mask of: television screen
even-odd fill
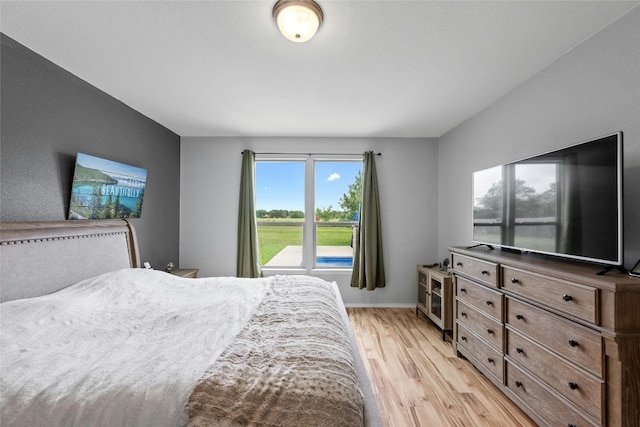
[[[531,251],[614,265],[622,265],[622,132],[519,161],[475,172],[473,176],[473,240],[477,243],[493,245],[526,251]]]
[[[121,218],[141,218],[143,200],[147,174],[145,169],[124,164],[84,154],[78,152],[73,179],[68,219],[98,219]]]

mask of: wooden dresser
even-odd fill
[[[535,254],[521,254],[483,247],[469,249],[452,247],[450,251],[454,278],[454,347],[458,355],[463,355],[541,426],[640,426],[640,280],[614,271],[601,275],[596,274],[603,269],[595,265],[561,260]]]

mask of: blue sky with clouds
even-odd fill
[[[256,166],[256,208],[268,210],[279,209],[304,211],[304,172],[305,162],[301,161],[297,162],[273,162],[257,161]],[[354,183],[356,175],[362,166],[362,162],[317,161],[315,175],[315,207],[327,208],[330,204],[334,210],[340,210],[339,201],[342,195],[346,193],[350,184]]]

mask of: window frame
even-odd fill
[[[316,266],[317,232],[318,225],[315,219],[315,175],[317,162],[363,162],[362,155],[344,154],[261,154],[256,153],[254,162],[304,162],[304,216],[302,246],[302,260],[300,266],[287,266],[277,267],[261,266],[263,272],[270,274],[292,274],[318,272],[346,273],[350,275],[353,267],[320,267]],[[354,221],[335,223],[335,226],[353,225]]]

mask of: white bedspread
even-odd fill
[[[161,272],[141,269],[126,269],[89,279],[51,295],[32,299],[7,302],[0,305],[1,328],[0,337],[0,395],[2,400],[0,419],[6,426],[50,426],[54,425],[97,426],[173,426],[187,424],[187,415],[184,407],[195,384],[206,369],[242,329],[264,296],[270,284],[270,279],[207,278],[197,279],[184,279]],[[158,342],[174,350],[167,352],[158,347]]]

